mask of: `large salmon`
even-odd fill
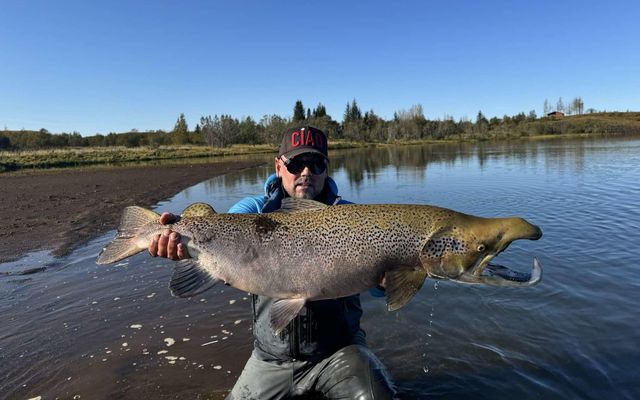
[[[361,292],[377,285],[386,273],[386,291],[388,310],[395,310],[406,304],[420,288],[427,277],[503,286],[529,286],[541,280],[541,267],[535,257],[531,273],[520,273],[501,266],[489,264],[490,260],[505,249],[513,241],[519,239],[538,240],[542,234],[540,229],[521,218],[481,218],[438,207],[422,205],[343,205],[327,206],[314,200],[284,199],[281,211],[267,214],[235,214],[217,213],[208,205],[199,202],[186,208],[177,223],[161,226],[158,213],[136,206],[126,208],[116,238],[98,255],[97,264],[106,264],[119,261],[147,248],[153,236],[168,228],[180,233],[192,258],[178,262],[170,284],[171,291],[176,296],[189,297],[202,292],[220,281],[244,291],[277,299],[271,311],[271,322],[274,333],[280,332],[297,314],[307,301],[341,297]]]

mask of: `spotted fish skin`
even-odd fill
[[[520,218],[481,218],[438,207],[423,205],[358,205],[350,204],[329,206],[310,200],[286,199],[280,212],[265,214],[234,214],[216,213],[207,205],[196,204],[187,208],[178,222],[169,226],[159,225],[157,217],[151,218],[151,211],[136,208],[134,212],[143,214],[150,219],[142,226],[138,215],[134,224],[126,224],[126,212],[117,238],[99,256],[98,263],[111,263],[147,248],[151,239],[167,227],[181,234],[193,259],[187,262],[176,279],[181,280],[173,288],[177,295],[192,295],[197,287],[221,281],[241,290],[274,298],[307,301],[341,297],[361,292],[377,285],[385,275],[387,284],[387,301],[390,309],[400,308],[414,295],[427,277],[458,280],[468,283],[496,284],[501,278],[496,276],[479,282],[479,277],[490,259],[502,251],[515,239],[540,239],[541,229]],[[136,249],[121,250],[128,246]]]
[[[488,219],[475,217],[436,207],[409,205],[338,205],[305,211],[256,215],[218,214],[215,221],[211,218],[204,219],[202,224],[211,224],[204,229],[195,230],[188,248],[211,249],[211,260],[215,265],[211,272],[233,286],[254,293],[263,294],[276,298],[300,297],[311,300],[333,298],[360,292],[376,285],[387,270],[410,268],[422,268],[439,278],[454,278],[477,264],[481,254],[497,253],[505,239],[510,243],[514,238],[496,239],[512,225],[524,227],[525,237],[538,237],[539,229],[520,219]],[[476,250],[481,244],[485,246],[483,253]]]

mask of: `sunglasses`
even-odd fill
[[[327,164],[323,158],[297,158],[285,159],[287,160],[281,158],[286,168],[290,173],[295,175],[300,174],[307,166],[311,173],[315,175],[321,174],[325,172],[327,168]]]

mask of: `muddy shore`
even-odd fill
[[[16,259],[32,251],[41,250],[51,250],[54,256],[64,256],[76,247],[101,234],[116,227],[124,207],[131,205],[150,206],[204,180],[236,170],[259,165],[257,161],[238,161],[203,164],[103,168],[97,169],[67,169],[52,171],[37,171],[15,174],[0,174],[0,263]]]

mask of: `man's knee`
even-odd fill
[[[292,371],[290,367],[259,360],[254,354],[252,354],[232,390],[225,400],[242,400],[246,399],[251,400],[273,399],[284,398],[286,394],[290,392],[292,377]]]
[[[321,385],[328,390],[322,390],[327,398],[349,398],[366,400],[371,399],[392,399],[395,393],[394,387],[391,378],[383,364],[368,348],[358,345],[352,345],[339,350],[331,359],[323,374],[326,378]]]

